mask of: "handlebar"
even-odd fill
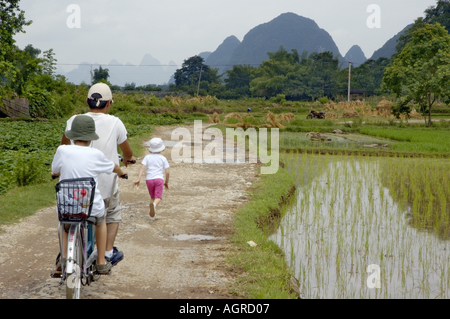
[[[129,164],[136,164],[136,160],[131,160],[133,161],[128,161]],[[121,162],[123,162],[123,158],[119,155],[119,158]]]

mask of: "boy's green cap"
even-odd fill
[[[99,138],[95,131],[95,121],[90,117],[86,115],[80,115],[76,116],[72,123],[71,130],[66,131],[65,134],[68,139],[72,140],[87,141],[98,140]]]

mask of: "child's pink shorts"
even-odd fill
[[[146,180],[147,185],[150,196],[153,199],[162,199],[162,196],[164,184],[164,180],[160,179],[157,179],[153,180]]]

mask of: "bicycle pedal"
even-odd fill
[[[50,275],[51,278],[56,278],[54,279],[58,278],[62,278],[62,273],[57,273],[54,271],[52,271]]]

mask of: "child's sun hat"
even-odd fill
[[[99,138],[95,131],[95,121],[90,117],[86,115],[79,115],[75,117],[72,123],[71,129],[65,132],[66,137],[71,140],[88,141],[98,140]]]
[[[150,144],[149,151],[153,153],[157,153],[162,152],[165,148],[165,146],[161,138],[153,138],[150,142]]]

